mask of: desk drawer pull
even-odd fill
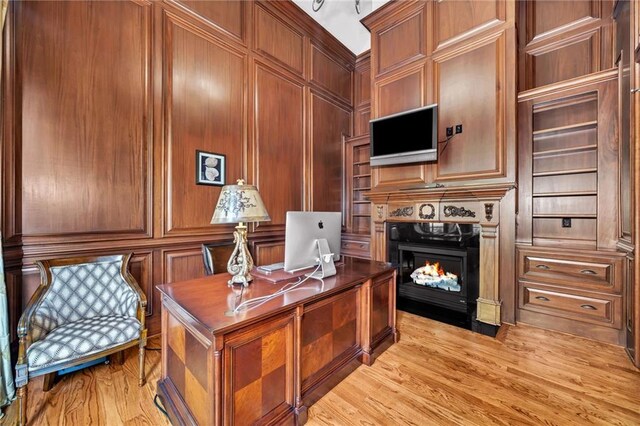
[[[540,296],[536,296],[535,299],[543,301],[548,301],[551,299],[546,298],[548,297]]]
[[[597,310],[597,308],[592,305],[587,304],[583,304],[582,306],[581,304],[581,308],[589,310]]]
[[[550,268],[549,266],[540,264],[535,266],[537,267],[536,268],[544,270],[549,270]]]
[[[584,269],[580,271],[580,273],[590,275],[594,275],[598,274],[594,271],[589,269]]]

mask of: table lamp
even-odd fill
[[[228,283],[229,287],[236,283],[241,284],[246,287],[252,279],[250,272],[253,267],[253,260],[247,247],[247,229],[245,222],[259,222],[271,220],[258,191],[254,185],[245,185],[243,180],[239,179],[236,185],[226,185],[222,188],[211,222],[213,224],[238,223],[234,232],[234,239],[235,247],[227,264],[228,271],[232,276]]]

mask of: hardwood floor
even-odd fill
[[[372,367],[361,366],[310,409],[308,426],[327,425],[451,424],[472,425],[505,424],[513,425],[580,425],[597,424],[640,425],[640,372],[634,368],[621,348],[527,326],[503,327],[497,339],[484,336],[402,312],[397,317],[402,339],[378,358]],[[156,383],[160,373],[160,352],[149,351],[147,360],[148,384],[140,389],[137,385],[136,354],[129,352],[124,365],[102,365],[63,377],[49,393],[42,393],[42,377],[30,382],[28,412],[31,425],[164,425],[168,422],[153,404]],[[16,416],[15,404],[7,410],[4,424],[14,424]],[[158,340],[152,340],[149,347],[158,347]]]

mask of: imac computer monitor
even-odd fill
[[[287,212],[286,217],[285,246],[284,271],[291,272],[316,266],[318,262],[319,255],[317,239],[326,239],[330,250],[334,255],[332,260],[336,261],[340,259],[341,229],[342,216],[340,212]]]

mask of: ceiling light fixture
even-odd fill
[[[313,11],[318,12],[323,5],[325,1],[326,0],[313,0],[312,7]],[[361,9],[360,6],[360,0],[355,0],[355,8],[357,13],[360,14]]]

